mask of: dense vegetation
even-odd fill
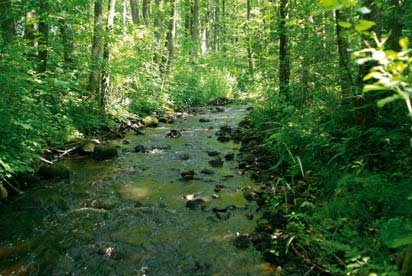
[[[273,242],[272,254],[285,255],[291,244],[306,265],[332,274],[365,275],[410,275],[412,263],[411,173],[412,169],[411,129],[412,59],[409,39],[412,33],[412,3],[408,0],[324,0],[318,1],[196,0],[89,1],[1,0],[0,5],[0,119],[0,188],[5,198],[8,179],[21,173],[32,171],[44,150],[61,146],[74,140],[95,135],[114,127],[130,116],[167,112],[205,104],[212,99],[222,97],[248,97],[257,103],[250,117],[264,152],[275,156],[276,162],[270,165],[273,187],[281,192],[268,196],[266,206],[284,211],[288,219],[290,239],[286,245]]]

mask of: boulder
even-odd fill
[[[79,153],[83,155],[89,155],[93,154],[96,144],[92,142],[85,142],[79,149]]]
[[[96,145],[93,153],[93,157],[94,159],[99,161],[111,159],[118,157],[118,150],[116,147],[109,145]]]
[[[152,116],[147,116],[142,119],[142,124],[143,122],[144,126],[149,127],[157,127],[159,125],[159,121],[156,117]]]
[[[70,177],[70,173],[68,169],[62,165],[60,164],[54,164],[50,165],[42,165],[39,169],[37,173],[40,178],[45,179],[66,179]]]

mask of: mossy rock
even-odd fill
[[[118,150],[116,147],[108,145],[96,145],[93,153],[93,157],[94,159],[99,161],[111,159],[118,157]]]
[[[97,145],[93,142],[85,142],[79,149],[79,153],[83,155],[89,155],[93,154],[94,150],[96,146]]]
[[[37,173],[40,178],[44,179],[66,179],[70,177],[70,172],[67,168],[60,164],[53,164],[51,165],[42,165],[39,169]]]
[[[159,125],[159,121],[156,117],[152,116],[147,116],[142,119],[142,123],[147,127],[157,127]]]

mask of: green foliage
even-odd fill
[[[203,105],[213,99],[224,97],[231,98],[236,94],[237,88],[236,78],[230,74],[227,70],[214,67],[214,63],[210,64],[207,59],[205,63],[197,64],[178,64],[171,78],[170,91],[169,91],[171,103],[178,108],[184,108],[190,106],[196,106]]]
[[[376,34],[374,34],[375,41],[378,47],[374,48],[368,48],[357,52],[358,62],[359,64],[363,64],[366,62],[374,61],[377,65],[371,68],[370,73],[363,77],[364,82],[375,78],[375,83],[364,85],[364,92],[388,90],[395,92],[392,95],[379,100],[378,105],[381,107],[393,101],[401,99],[405,101],[409,112],[412,114],[412,106],[411,102],[412,90],[412,78],[410,74],[412,67],[412,61],[411,50],[409,47],[409,39],[406,37],[401,39],[399,43],[402,49],[399,53],[392,50],[384,50],[385,40],[381,41],[377,38]]]

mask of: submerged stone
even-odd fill
[[[60,164],[54,164],[50,165],[42,165],[39,169],[37,173],[42,179],[66,179],[70,177],[70,172],[67,168]]]
[[[223,161],[220,157],[209,161],[209,164],[214,168],[222,167],[224,162]]]
[[[118,157],[118,150],[116,147],[109,145],[96,145],[96,146],[93,153],[93,158],[96,160],[101,161],[116,158],[114,157]]]
[[[204,208],[205,206],[205,201],[203,199],[199,198],[196,199],[187,201],[186,203],[186,207],[191,210],[199,210]]]

